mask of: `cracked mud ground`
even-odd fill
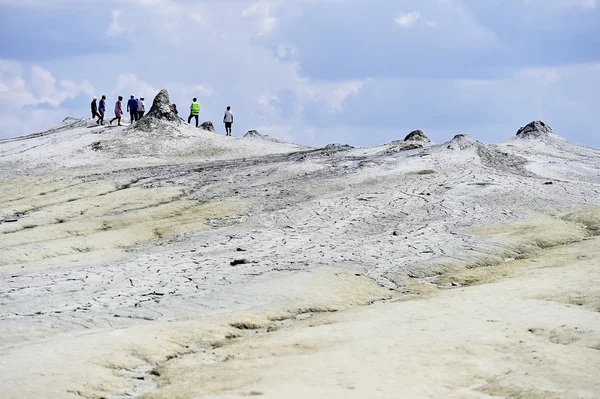
[[[114,170],[107,168],[42,171],[30,177],[20,175],[2,181],[0,217],[17,215],[17,220],[2,219],[0,226],[0,349],[7,350],[55,336],[90,330],[121,328],[237,311],[302,298],[304,289],[282,289],[281,281],[306,273],[333,269],[370,278],[381,287],[403,292],[408,280],[428,281],[433,276],[465,267],[486,266],[521,257],[537,249],[578,241],[596,233],[597,216],[579,217],[581,210],[600,206],[600,158],[597,150],[562,143],[533,149],[526,143],[487,145],[477,143],[460,149],[444,145],[399,152],[390,151],[391,145],[366,149],[321,149],[243,159],[147,166]]]
[[[575,179],[553,179],[553,183],[524,169],[527,161],[514,146],[478,146],[461,151],[449,151],[442,146],[387,155],[384,148],[357,150],[316,150],[239,160],[144,167],[68,177],[51,175],[39,185],[11,179],[3,183],[2,214],[24,213],[18,222],[1,224],[0,274],[1,337],[5,343],[24,341],[30,324],[60,332],[93,328],[110,328],[158,320],[169,320],[265,304],[274,299],[270,292],[251,292],[245,287],[255,279],[331,266],[366,275],[384,287],[398,288],[405,277],[428,277],[462,262],[483,263],[519,256],[530,245],[526,237],[511,243],[508,229],[500,241],[474,232],[477,227],[521,223],[521,231],[541,223],[540,231],[551,224],[560,226],[563,236],[548,239],[569,242],[586,235],[584,229],[560,220],[560,216],[583,205],[600,205],[599,177],[579,176]],[[231,260],[246,259],[245,263],[231,267]],[[591,166],[598,167],[599,160],[588,157]],[[581,162],[581,153],[569,155]]]

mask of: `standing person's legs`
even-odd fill
[[[104,111],[100,110],[99,113],[99,117],[97,123],[101,125],[103,125],[104,113]]]
[[[131,122],[129,123],[134,123],[132,122],[136,120],[136,116],[134,111],[130,111],[130,120]]]
[[[190,114],[188,118],[188,124],[192,123],[191,122],[191,120],[193,116],[190,112]]]
[[[143,117],[144,113],[144,111],[138,111],[138,120],[139,120]]]
[[[194,115],[195,120],[195,124],[196,128],[198,127],[199,123],[199,115]]]

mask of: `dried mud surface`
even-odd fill
[[[380,314],[359,314],[375,309],[351,311],[364,321],[364,337],[386,328],[376,321],[390,317],[392,306],[403,306],[401,314],[417,314],[422,301],[390,305],[395,300],[433,295],[433,303],[441,290],[486,282],[491,284],[441,295],[456,305],[420,309],[431,313],[424,328],[445,342],[446,332],[457,329],[456,342],[464,339],[457,326],[441,329],[450,314],[467,324],[474,322],[457,316],[471,299],[468,293],[489,288],[518,280],[494,281],[522,270],[527,259],[550,248],[584,241],[600,232],[600,152],[550,136],[539,139],[513,139],[498,145],[486,145],[463,136],[444,144],[405,150],[393,144],[370,148],[339,146],[311,149],[252,138],[227,142],[211,133],[199,138],[185,132],[187,143],[201,142],[207,149],[193,148],[180,158],[168,154],[182,150],[173,146],[156,159],[148,157],[151,145],[125,155],[127,146],[145,138],[124,137],[81,125],[16,141],[0,143],[0,338],[1,397],[89,397],[225,397],[253,393],[249,381],[268,380],[271,397],[301,397],[302,387],[316,396],[337,397],[309,382],[328,374],[319,368],[288,386],[276,386],[277,370],[287,370],[299,379],[302,374],[280,359],[259,368],[263,355],[248,355],[260,376],[227,369],[217,391],[199,391],[203,378],[193,369],[202,351],[202,362],[228,363],[238,355],[221,349],[223,342],[244,345],[248,335],[270,336],[271,331],[323,319],[326,337],[328,324],[354,306],[377,304]],[[578,270],[563,291],[541,289],[525,310],[535,313],[537,301],[544,301],[558,313],[566,305],[593,312],[599,294],[583,284]],[[414,390],[414,397],[539,397],[533,390],[510,394],[503,382],[487,378],[488,387],[461,391]],[[314,354],[325,368],[326,354],[338,346],[316,334],[315,343],[281,348],[281,358]],[[525,335],[564,343],[579,337],[572,326],[541,325]],[[106,133],[102,150],[66,146],[68,133],[74,142],[86,143]],[[391,353],[409,350],[388,334],[374,351],[393,345]],[[353,343],[341,348],[340,360],[362,345],[340,332],[340,341]],[[525,272],[556,279],[559,268],[525,268]],[[183,356],[191,369],[171,370],[162,362]],[[572,262],[584,262],[592,275],[598,263],[584,251]],[[579,342],[594,345],[596,326],[592,320]],[[440,373],[462,364],[457,351],[440,367]],[[64,155],[35,156],[59,144],[70,150]],[[399,319],[390,332],[400,333],[415,320]],[[399,364],[392,371],[380,369],[378,376],[397,375],[407,364]],[[364,397],[367,391],[348,389],[348,397]],[[574,397],[592,397],[579,391],[563,386]],[[518,311],[505,296],[507,315]],[[484,315],[493,308],[471,309]],[[519,276],[527,292],[526,274]],[[476,371],[466,367],[465,378]],[[439,378],[437,388],[448,385]],[[441,357],[449,347],[439,347]]]

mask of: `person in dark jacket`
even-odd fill
[[[137,102],[133,95],[132,94],[127,104],[127,110],[130,114],[131,122],[132,123],[137,120]]]
[[[91,107],[92,119],[99,118],[100,116],[98,112],[97,98],[95,97],[93,97],[93,99],[91,103]]]
[[[99,103],[98,112],[98,117],[97,124],[103,125],[103,121],[105,113],[106,107],[105,103],[106,99],[106,96],[104,95],[103,94]]]

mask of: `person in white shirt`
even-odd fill
[[[144,97],[140,97],[140,98],[138,101],[137,111],[138,113],[138,120],[142,118],[145,112],[145,105],[144,101],[145,99]]]
[[[223,121],[225,125],[226,130],[226,134],[227,136],[231,136],[232,132],[232,126],[234,119],[233,113],[231,111],[231,107],[227,105],[227,108],[225,112]]]

